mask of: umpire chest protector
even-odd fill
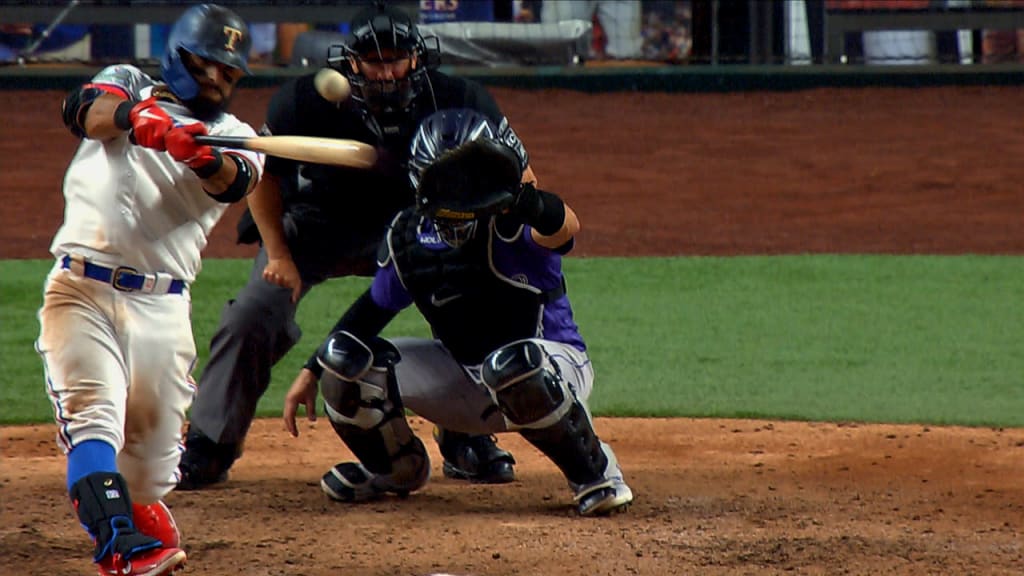
[[[428,246],[420,239],[432,237],[422,233],[427,220],[408,209],[396,218],[388,235],[387,245],[398,276],[432,329],[435,338],[439,339],[460,363],[468,365],[480,364],[488,354],[503,345],[513,341],[541,336],[543,305],[565,294],[563,289],[545,292],[522,281],[508,277],[494,267],[495,243],[504,241],[495,233],[493,220],[480,222],[474,238],[455,249],[444,245]]]

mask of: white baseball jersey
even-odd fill
[[[50,247],[57,260],[46,281],[36,348],[43,360],[48,395],[54,407],[59,447],[68,452],[86,440],[104,441],[116,449],[118,471],[124,476],[134,501],[144,505],[158,500],[175,487],[182,428],[196,389],[190,375],[197,357],[191,323],[191,302],[186,283],[194,280],[200,268],[200,253],[226,206],[210,197],[193,171],[167,153],[130,143],[127,132],[111,141],[84,139],[71,162],[64,181],[65,219]],[[135,100],[147,99],[157,85],[151,78],[132,66],[110,66],[99,73],[91,82]],[[210,134],[253,137],[255,130],[230,114],[205,123]],[[181,124],[197,122],[184,106],[161,101],[160,107]],[[224,153],[245,156],[255,168],[254,179],[262,175],[264,157],[252,152],[233,150]],[[136,287],[113,269],[132,267],[131,276],[145,275],[146,282]]]
[[[51,252],[59,258],[66,254],[78,254],[93,262],[107,266],[131,266],[143,273],[164,272],[187,283],[194,280],[201,267],[200,253],[207,243],[208,235],[228,206],[213,199],[203,189],[201,180],[186,166],[164,152],[131,144],[127,133],[111,141],[84,139],[72,160],[64,180],[65,220],[52,243]],[[156,82],[134,66],[118,65],[105,68],[92,79],[93,84],[115,87],[134,100],[142,100],[150,96]],[[231,114],[223,114],[216,121],[204,123],[210,135],[256,136],[254,129]],[[160,107],[177,122],[188,124],[196,122],[186,107],[169,102],[160,102]],[[227,153],[245,156],[256,169],[255,178],[262,176],[264,156],[251,151],[231,150]]]

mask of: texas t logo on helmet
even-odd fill
[[[235,52],[236,50],[235,45],[244,37],[244,32],[237,28],[231,26],[225,25],[223,29],[226,39],[224,49],[231,52]]]

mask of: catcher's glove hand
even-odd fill
[[[509,147],[491,140],[482,138],[468,143],[445,154],[422,173],[416,199],[418,212],[429,217],[456,220],[473,220],[507,212],[513,205],[520,188],[521,172],[517,156]]]

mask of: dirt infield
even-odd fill
[[[347,454],[324,421],[305,427],[299,441],[287,436],[276,419],[258,421],[230,482],[212,491],[168,495],[190,557],[190,573],[210,575],[420,575],[442,572],[464,575],[865,574],[1020,574],[1024,569],[1024,430],[718,420],[600,419],[597,432],[615,447],[638,500],[627,514],[607,519],[579,519],[571,513],[569,491],[554,467],[514,434],[500,440],[518,459],[518,481],[508,486],[469,486],[442,477],[436,447],[429,441],[435,479],[411,498],[349,507],[328,502],[317,487],[319,476]],[[494,91],[526,144],[542,185],[563,193],[582,218],[577,255],[767,254],[817,252],[898,253],[1024,253],[1022,174],[1019,88],[928,88],[725,94],[591,94]],[[88,544],[63,495],[63,459],[58,455],[52,426],[0,428],[0,555],[17,575],[89,574]],[[59,122],[60,93],[0,91],[0,157],[3,163],[0,257],[47,257],[47,244],[61,217],[60,180],[76,143]],[[250,255],[231,241],[236,207],[214,233],[207,257]],[[259,124],[270,90],[242,91],[234,108],[243,119]],[[418,418],[413,424],[426,438],[428,427]]]

